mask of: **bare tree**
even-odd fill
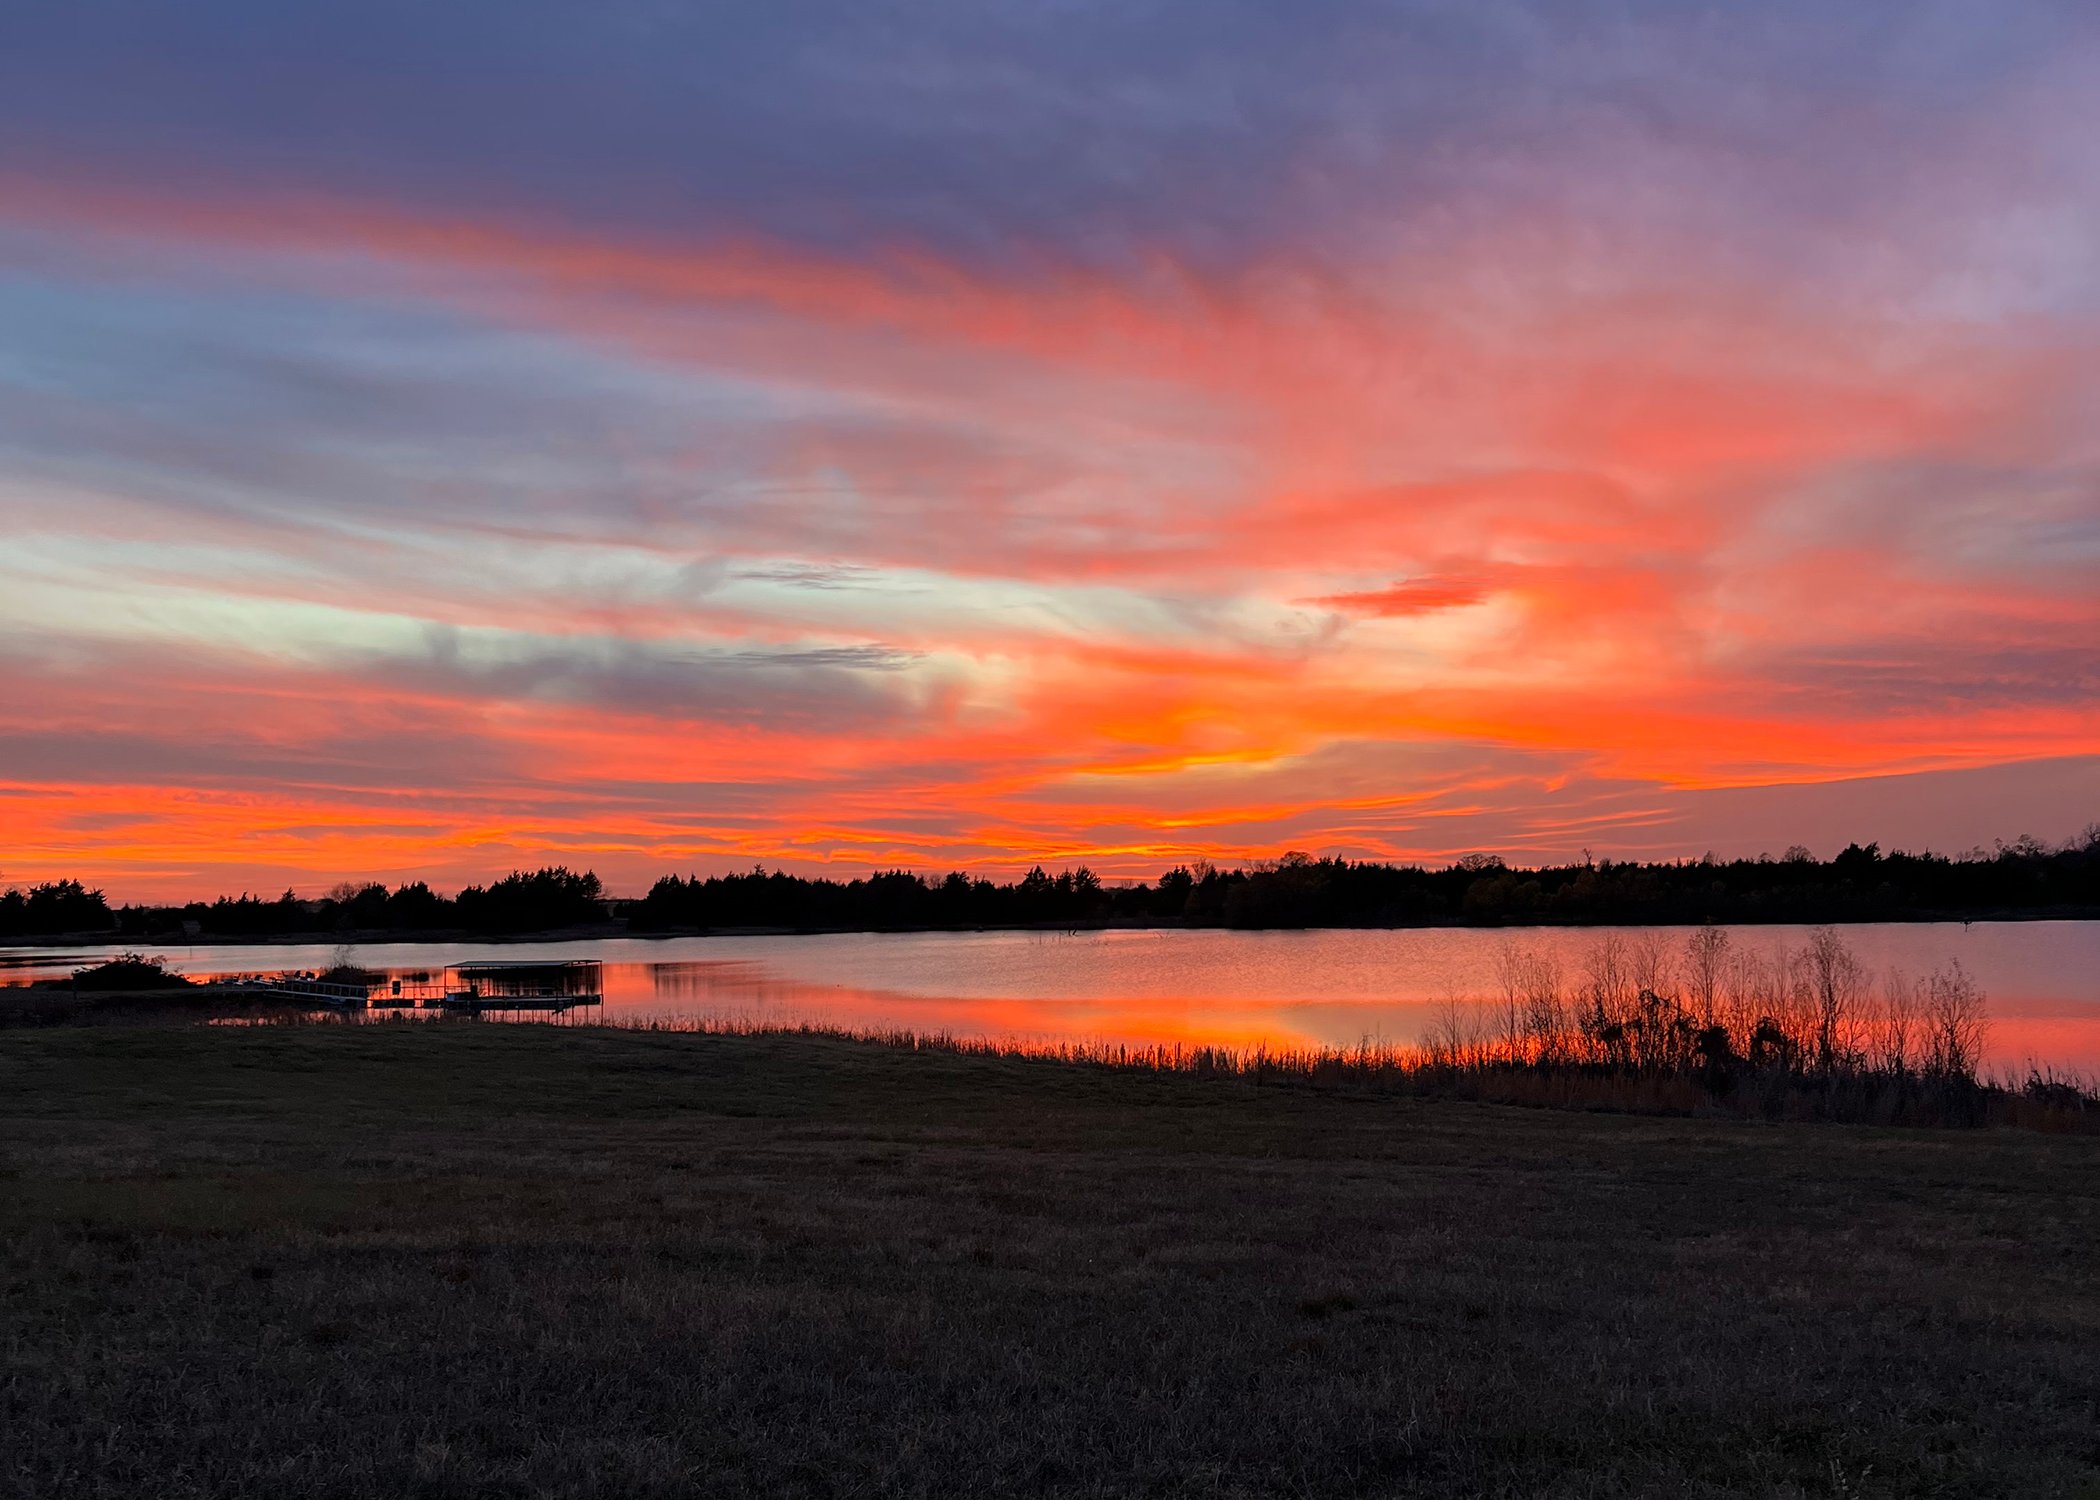
[[[1566,1020],[1562,995],[1563,981],[1559,957],[1549,952],[1534,950],[1530,953],[1524,980],[1527,1028],[1532,1039],[1534,1055],[1542,1060],[1556,1056],[1565,1048]]]
[[[1632,985],[1636,992],[1644,990],[1657,994],[1669,994],[1676,990],[1676,961],[1668,935],[1660,929],[1649,929],[1636,935],[1627,945],[1627,959]]]
[[[1591,944],[1585,957],[1587,1013],[1584,1018],[1586,1026],[1599,1035],[1612,1028],[1622,1026],[1629,1015],[1633,996],[1625,937],[1616,932],[1607,932]]]
[[[1769,963],[1762,971],[1764,986],[1758,1010],[1757,1030],[1781,1042],[1788,1057],[1794,1059],[1812,1055],[1816,1024],[1816,1009],[1808,976],[1806,953],[1781,945],[1771,954]]]
[[[1731,953],[1728,961],[1726,1007],[1726,1024],[1737,1048],[1747,1053],[1750,1039],[1762,1018],[1767,1014],[1768,998],[1774,987],[1769,956],[1756,950],[1744,948]]]
[[[1520,1060],[1525,1049],[1528,975],[1531,958],[1529,951],[1518,947],[1513,940],[1505,939],[1498,950],[1496,965],[1501,997],[1499,1013],[1501,1044],[1511,1061]]]
[[[1947,1079],[1973,1079],[1980,1065],[1988,1033],[1987,1006],[1982,992],[1957,959],[1951,960],[1944,969],[1936,969],[1926,982],[1925,1013],[1925,1064],[1928,1072]]]
[[[1900,1075],[1910,1071],[1921,1028],[1923,1009],[1922,986],[1900,968],[1891,968],[1886,975],[1877,1019],[1878,1029],[1874,1042],[1875,1061],[1884,1069]]]
[[[1703,1029],[1717,1024],[1721,994],[1728,967],[1730,939],[1727,929],[1708,924],[1692,932],[1686,939],[1681,967],[1684,977],[1687,1001]]]
[[[1865,970],[1834,928],[1816,928],[1801,955],[1802,979],[1807,987],[1813,1014],[1813,1045],[1818,1068],[1826,1073],[1854,1052]]]
[[[1447,994],[1432,1012],[1425,1040],[1425,1049],[1431,1062],[1454,1068],[1464,1068],[1476,1065],[1483,1060],[1484,1044],[1483,1028],[1477,1007],[1454,994]]]

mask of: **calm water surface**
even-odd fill
[[[398,978],[463,961],[594,957],[605,964],[605,1019],[713,1019],[891,1028],[1023,1041],[1216,1042],[1311,1047],[1419,1040],[1442,1002],[1493,991],[1498,953],[1511,942],[1558,953],[1571,984],[1603,929],[1256,932],[1137,930],[1064,934],[993,932],[600,940],[576,943],[357,946],[355,961]],[[1987,991],[1993,1019],[1992,1056],[2003,1067],[2030,1060],[2100,1072],[2100,922],[1862,925],[1841,931],[1875,974],[1895,966],[1917,975],[1957,958]],[[167,950],[169,965],[199,978],[325,966],[334,946],[199,946]],[[64,974],[95,956],[80,949],[0,949],[0,977],[16,980]],[[1804,942],[1806,927],[1733,928],[1733,943],[1759,952]],[[1681,947],[1686,928],[1666,932]]]

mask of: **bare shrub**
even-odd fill
[[[1559,1055],[1566,1027],[1562,971],[1558,958],[1552,954],[1533,951],[1523,976],[1527,1031],[1530,1039],[1532,1055],[1540,1061],[1550,1061]]]
[[[1510,942],[1503,945],[1497,956],[1499,1047],[1504,1060],[1512,1062],[1546,1061],[1556,1054],[1565,1025],[1560,964],[1553,954]]]
[[[1455,995],[1447,995],[1433,1011],[1424,1046],[1429,1061],[1435,1065],[1456,1069],[1483,1066],[1489,1061],[1491,1053],[1478,1007]]]
[[[1834,928],[1816,928],[1800,955],[1800,982],[1805,986],[1811,1014],[1813,1052],[1818,1070],[1827,1072],[1851,1058],[1856,1048],[1861,1000],[1867,978],[1862,964]]]
[[[1814,1040],[1817,1030],[1818,1009],[1809,972],[1810,962],[1807,951],[1781,948],[1774,956],[1772,972],[1773,988],[1767,1019],[1791,1055],[1805,1063],[1814,1060]]]
[[[1523,1047],[1526,1036],[1526,974],[1531,954],[1509,940],[1504,940],[1495,959],[1500,992],[1500,1038],[1502,1046],[1514,1057]]]
[[[1668,933],[1660,928],[1636,933],[1626,944],[1626,959],[1629,978],[1636,995],[1643,990],[1657,995],[1676,991],[1676,959]]]
[[[1686,939],[1680,966],[1683,977],[1685,998],[1702,1028],[1711,1028],[1722,1021],[1720,1010],[1730,961],[1730,936],[1726,929],[1709,924],[1692,932]]]
[[[1585,958],[1586,981],[1583,998],[1583,1031],[1590,1042],[1614,1060],[1623,1054],[1634,998],[1626,939],[1618,932],[1608,932],[1591,944]]]
[[[1877,1024],[1871,1056],[1878,1066],[1899,1076],[1909,1073],[1915,1062],[1915,1051],[1922,1028],[1923,1004],[1922,986],[1900,968],[1892,968],[1885,977],[1876,1019]]]
[[[1958,960],[1951,960],[1944,968],[1936,969],[1926,981],[1925,1010],[1925,1065],[1927,1072],[1941,1079],[1973,1080],[1980,1065],[1988,1033],[1988,1021],[1983,993]]]
[[[1738,949],[1727,956],[1722,1020],[1732,1035],[1745,1038],[1754,1030],[1765,1006],[1765,998],[1771,987],[1768,956],[1755,950]]]

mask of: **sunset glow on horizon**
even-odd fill
[[[1675,857],[1869,841],[1952,852],[2021,832],[2062,839],[2100,813],[2100,17],[2076,4],[1703,8],[1669,4],[672,8],[653,3],[171,7],[92,0],[0,22],[0,885],[78,876],[126,901],[419,878],[450,887],[546,861],[592,866],[621,894],[669,871],[1018,871],[1085,863],[1112,879],[1303,850],[1362,859]]]

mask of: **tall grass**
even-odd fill
[[[1492,1003],[1449,1001],[1436,1016],[1411,1070],[1478,1097],[1602,1107],[1667,1108],[1771,1117],[1936,1125],[2007,1123],[2078,1129],[2100,1126],[2100,1094],[2091,1082],[2031,1067],[2023,1078],[1986,1079],[1981,1071],[1990,1029],[1985,995],[1957,960],[1917,978],[1896,969],[1875,977],[1833,928],[1817,928],[1800,947],[1737,948],[1726,929],[1705,926],[1679,938],[1660,931],[1602,934],[1588,949],[1580,972],[1569,976],[1554,955],[1512,942],[1498,956],[1499,994]]]

